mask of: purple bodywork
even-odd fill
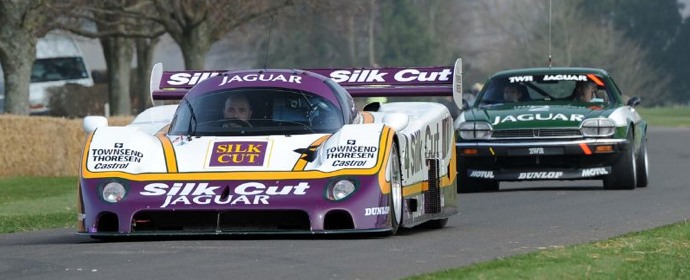
[[[327,200],[324,196],[326,187],[334,179],[276,180],[211,181],[125,181],[129,193],[117,205],[102,200],[96,191],[82,192],[82,198],[87,215],[84,217],[87,233],[92,235],[183,234],[188,233],[201,234],[264,233],[296,233],[337,231],[350,226],[359,231],[385,231],[389,229],[390,217],[381,211],[370,210],[388,208],[388,196],[382,194],[378,186],[377,175],[355,177],[359,183],[360,189],[347,199],[337,202]],[[82,187],[88,189],[98,189],[114,179],[82,179]],[[262,211],[264,219],[272,219],[273,221],[256,221],[252,211]],[[117,217],[117,229],[101,224]],[[351,225],[345,225],[346,221],[345,215],[351,216]],[[274,217],[264,211],[274,211]],[[195,214],[192,219],[188,214]]]

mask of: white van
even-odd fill
[[[43,37],[38,39],[36,47],[36,59],[32,68],[30,83],[30,92],[29,101],[31,114],[47,114],[51,111],[48,107],[49,99],[47,92],[48,88],[63,86],[68,83],[72,83],[79,84],[83,86],[90,87],[94,85],[90,70],[85,63],[82,52],[78,45],[73,38],[57,33],[50,33]],[[4,95],[0,92],[0,105],[3,105],[0,109],[0,113],[4,110]],[[0,70],[0,81],[2,74]],[[0,85],[1,89],[5,85]]]
[[[31,76],[30,93],[30,114],[42,114],[50,112],[48,106],[49,96],[46,90],[51,87],[62,86],[68,83],[72,83],[79,84],[83,86],[90,87],[94,85],[90,70],[84,62],[83,54],[77,43],[72,38],[62,35],[54,33],[50,33],[38,40],[36,48],[36,59],[33,65]]]

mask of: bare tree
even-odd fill
[[[29,115],[29,88],[31,71],[36,55],[36,45],[38,38],[44,35],[50,30],[60,14],[74,6],[79,1],[57,0],[37,0],[33,1],[15,0],[0,0],[0,39],[0,63],[3,67],[3,73],[6,86],[5,113],[24,115]]]
[[[186,69],[204,69],[206,55],[212,44],[229,32],[253,20],[273,13],[291,4],[290,0],[272,1],[268,0],[254,1],[229,0],[151,0],[156,9],[154,14],[141,14],[142,17],[156,22],[163,26],[180,47],[182,51]]]
[[[132,113],[130,85],[131,77],[131,63],[136,45],[138,67],[137,74],[150,72],[152,52],[158,37],[165,33],[163,27],[148,19],[144,18],[138,15],[154,13],[154,7],[151,2],[139,0],[105,0],[93,2],[79,7],[70,13],[68,19],[62,22],[60,27],[82,36],[99,39],[102,45],[108,70],[109,92],[109,104],[113,115],[128,115]],[[139,106],[136,111],[140,111],[150,105],[147,89],[139,86],[136,91]],[[148,80],[149,74],[145,74],[139,78]],[[140,80],[140,84],[148,84]]]
[[[618,85],[624,94],[641,96],[648,100],[647,104],[654,104],[661,101],[670,80],[644,61],[647,53],[637,44],[627,39],[619,32],[608,25],[603,25],[589,20],[578,7],[578,1],[562,2],[552,7],[551,32],[549,32],[549,4],[542,1],[534,1],[529,5],[518,5],[510,6],[509,13],[501,14],[494,18],[502,18],[507,20],[493,23],[498,25],[498,29],[506,31],[500,36],[502,41],[497,44],[495,56],[480,68],[487,75],[499,70],[526,67],[549,67],[549,53],[552,57],[552,66],[569,66],[603,68],[615,76]],[[514,20],[519,17],[523,20]],[[520,7],[530,7],[525,9]]]

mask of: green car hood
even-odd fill
[[[493,106],[479,107],[472,108],[464,113],[465,121],[485,121],[491,124],[495,130],[506,129],[551,128],[578,128],[583,120],[590,118],[607,117],[616,109],[610,106],[598,106],[591,104],[551,103],[547,105],[541,104],[519,103],[514,104],[502,104]]]

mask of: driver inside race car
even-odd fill
[[[252,109],[248,98],[244,95],[235,94],[230,96],[226,99],[223,114],[225,119],[242,121],[251,127],[251,123],[249,121],[252,115]],[[231,126],[239,126],[237,123]]]

